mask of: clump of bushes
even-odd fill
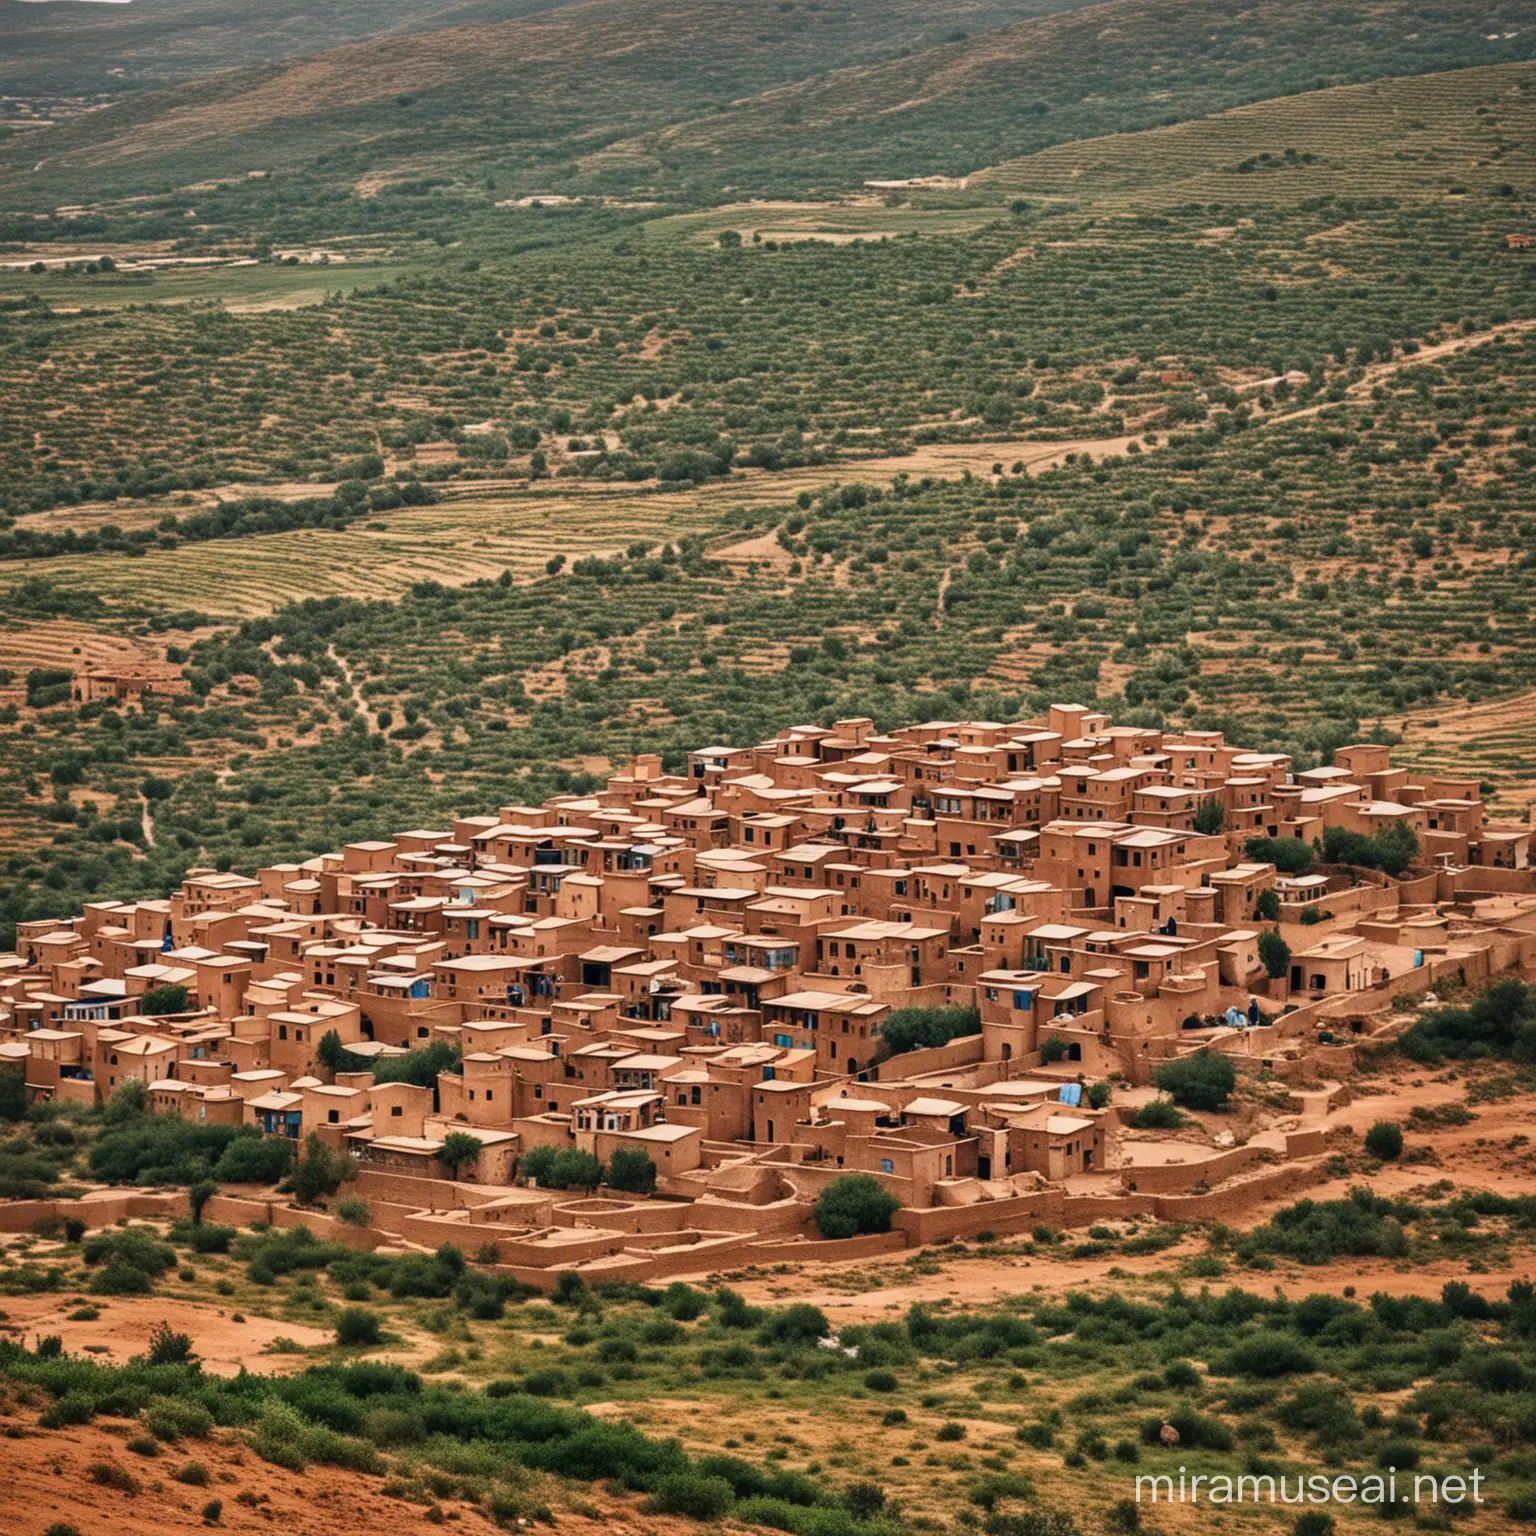
[[[350,1306],[345,1308],[338,1314],[335,1331],[338,1344],[345,1346],[370,1346],[379,1344],[383,1339],[379,1316],[369,1308]]]
[[[981,1033],[980,1013],[974,1006],[964,1007],[912,1007],[893,1010],[880,1026],[880,1038],[890,1055],[896,1055],[918,1049],[940,1047],[955,1039]]]
[[[892,1218],[900,1206],[900,1201],[870,1175],[855,1174],[840,1178],[827,1185],[818,1197],[813,1210],[813,1218],[821,1237],[829,1239],[843,1239],[863,1234],[889,1232]]]
[[[1127,1125],[1137,1129],[1172,1129],[1181,1126],[1186,1117],[1172,1100],[1156,1099],[1148,1102],[1127,1117]]]
[[[1156,1087],[1170,1095],[1177,1104],[1191,1110],[1213,1112],[1223,1110],[1236,1084],[1236,1069],[1226,1056],[1205,1049],[1191,1055],[1168,1062],[1159,1068],[1155,1076]]]

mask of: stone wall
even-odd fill
[[[979,1064],[983,1059],[984,1035],[977,1034],[954,1039],[944,1046],[914,1050],[890,1057],[875,1069],[875,1078],[884,1082],[907,1079]]]
[[[1126,1166],[1119,1169],[1122,1180],[1136,1192],[1151,1195],[1188,1192],[1199,1184],[1213,1185],[1236,1176],[1261,1162],[1265,1154],[1258,1148],[1245,1146],[1213,1151],[1206,1156],[1188,1162]]]
[[[81,1199],[47,1199],[0,1203],[0,1232],[27,1232],[40,1223],[79,1221],[92,1230],[114,1225],[123,1220],[140,1219],[175,1219],[188,1213],[185,1192],[155,1194],[133,1191],[116,1191]]]

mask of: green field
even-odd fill
[[[1524,814],[1536,796],[1525,731],[1536,681],[1527,581],[1536,550],[1531,474],[1536,253],[1510,245],[1531,221],[1531,36],[1515,11],[1380,3],[1328,12],[1272,0],[1239,15],[1213,4],[807,6],[724,0],[708,21],[669,0],[615,0],[528,15],[445,16],[456,25],[126,98],[49,130],[47,164],[0,157],[6,260],[71,257],[76,271],[0,271],[0,592],[12,623],[0,644],[0,908],[8,921],[105,893],[162,892],[191,863],[246,867],[498,801],[511,777],[544,794],[643,748],[675,761],[705,737],[746,742],[791,720],[871,713],[886,721],[967,710],[1006,720],[1072,696],[1140,722],[1208,724],[1314,762],[1361,734],[1403,739],[1404,760],[1473,767],[1498,813]],[[194,693],[140,713],[60,705],[58,675],[101,663],[173,659]],[[143,256],[218,259],[217,267],[123,271]]]

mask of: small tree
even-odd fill
[[[1068,1048],[1066,1041],[1059,1035],[1054,1033],[1041,1043],[1040,1052],[1042,1063],[1049,1064],[1057,1062],[1065,1058]]]
[[[14,1122],[22,1120],[25,1116],[28,1105],[25,1074],[22,1069],[0,1069],[0,1121]]]
[[[1400,1157],[1405,1143],[1400,1125],[1394,1121],[1380,1120],[1371,1125],[1364,1138],[1364,1150],[1372,1156],[1383,1161],[1394,1161]]]
[[[323,1197],[333,1196],[343,1183],[356,1177],[356,1169],[347,1155],[332,1151],[316,1133],[311,1133],[305,1143],[304,1154],[295,1165],[288,1181],[288,1188],[302,1203],[312,1203]]]
[[[520,1157],[519,1173],[542,1186],[547,1186],[558,1154],[555,1148],[547,1145],[535,1145]]]
[[[145,1362],[151,1365],[195,1365],[198,1359],[192,1350],[192,1340],[189,1334],[173,1330],[167,1322],[161,1321],[151,1333]]]
[[[608,1163],[607,1182],[611,1188],[625,1192],[648,1195],[655,1190],[657,1178],[656,1165],[649,1155],[639,1148],[618,1148]]]
[[[242,1131],[231,1140],[224,1150],[214,1168],[216,1178],[225,1183],[268,1185],[276,1183],[286,1175],[293,1161],[293,1143],[285,1137],[263,1137],[256,1133]]]
[[[1287,975],[1291,960],[1291,950],[1277,929],[1266,929],[1260,933],[1258,941],[1258,955],[1267,975],[1273,979],[1280,979]]]
[[[1386,826],[1372,838],[1375,866],[1394,878],[1401,877],[1413,863],[1420,851],[1419,839],[1409,826],[1400,822]]]
[[[212,1180],[200,1180],[193,1183],[188,1189],[188,1198],[191,1218],[194,1225],[201,1225],[204,1210],[208,1203],[218,1192],[218,1184]]]
[[[815,1204],[813,1218],[822,1238],[839,1239],[867,1233],[889,1232],[892,1219],[901,1202],[870,1175],[847,1175],[824,1187]]]
[[[140,998],[140,1013],[149,1016],[164,1016],[186,1013],[191,995],[185,986],[172,984],[147,990]]]
[[[1137,1129],[1172,1129],[1184,1124],[1184,1115],[1170,1099],[1155,1099],[1143,1105],[1128,1118],[1128,1124]]]
[[[1213,798],[1202,801],[1196,811],[1194,819],[1194,831],[1204,835],[1213,835],[1221,833],[1225,826],[1225,812],[1220,802]]]
[[[102,1113],[104,1122],[110,1126],[128,1124],[148,1114],[148,1095],[144,1084],[139,1078],[130,1078],[123,1082],[112,1094],[104,1106]]]
[[[448,1134],[436,1159],[448,1172],[451,1178],[457,1178],[462,1167],[476,1163],[481,1155],[482,1145],[478,1138],[463,1132],[455,1131]]]
[[[602,1164],[593,1154],[572,1148],[559,1151],[555,1158],[549,1182],[554,1187],[564,1189],[578,1188],[591,1192],[602,1182],[603,1174]]]
[[[1176,1103],[1186,1108],[1199,1111],[1218,1111],[1224,1107],[1236,1083],[1236,1069],[1226,1056],[1202,1050],[1189,1056],[1168,1062],[1158,1069],[1155,1078],[1156,1086],[1171,1095]]]
[[[351,1052],[342,1042],[338,1032],[333,1029],[326,1032],[321,1038],[316,1049],[316,1061],[333,1074],[369,1070],[368,1059]]]
[[[1256,837],[1248,840],[1245,846],[1245,856],[1257,862],[1273,864],[1282,874],[1304,874],[1312,867],[1314,856],[1311,846],[1304,840],[1292,837],[1278,838]]]
[[[944,1046],[954,1039],[979,1033],[981,1029],[980,1014],[974,1006],[964,1007],[913,1007],[897,1009],[888,1015],[880,1026],[880,1037],[891,1054],[899,1054],[916,1049]]]
[[[1263,921],[1276,922],[1279,917],[1279,901],[1278,892],[1272,887],[1261,892],[1255,904],[1255,917]]]

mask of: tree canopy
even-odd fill
[[[814,1206],[813,1218],[822,1238],[840,1239],[862,1234],[887,1232],[901,1202],[870,1175],[854,1174],[837,1179],[822,1190]]]

